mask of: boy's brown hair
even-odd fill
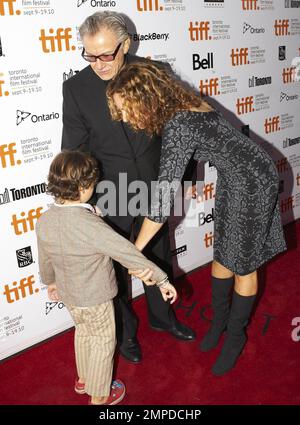
[[[87,153],[79,151],[62,151],[54,158],[50,166],[48,177],[47,193],[53,196],[57,200],[69,200],[76,201],[80,199],[80,195],[79,188],[86,189],[97,183],[99,176],[99,172],[97,160]]]

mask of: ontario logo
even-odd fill
[[[61,302],[46,302],[46,315],[48,315],[53,309],[57,307],[60,310],[66,306]]]
[[[106,7],[104,8],[111,7],[116,7],[116,1],[110,0],[102,0],[98,1],[94,0],[77,0],[77,7],[79,7],[85,4],[89,4],[92,7]]]
[[[263,27],[259,28],[252,27],[250,24],[244,22],[243,27],[243,34],[247,33],[248,32],[252,34],[254,34],[265,33],[265,29]]]
[[[59,113],[54,112],[47,114],[36,115],[26,111],[18,110],[16,112],[16,124],[17,126],[24,122],[27,118],[31,117],[30,120],[34,124],[51,120],[59,119],[60,116]]]

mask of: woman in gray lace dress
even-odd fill
[[[110,82],[107,93],[109,105],[113,119],[127,121],[137,130],[142,129],[151,134],[157,133],[162,134],[162,149],[160,163],[159,184],[180,182],[190,159],[206,159],[216,167],[218,174],[215,205],[214,256],[212,267],[212,304],[214,315],[211,327],[199,345],[202,351],[209,351],[217,345],[223,330],[227,330],[225,341],[220,354],[211,371],[216,375],[223,375],[234,366],[246,342],[245,329],[250,316],[257,292],[257,269],[268,260],[286,249],[278,203],[278,190],[279,180],[277,171],[273,161],[261,147],[233,127],[221,114],[193,92],[185,88],[175,79],[160,68],[148,63],[137,63],[126,66],[120,73],[117,79]],[[148,217],[144,219],[143,225],[136,241],[136,245],[141,251],[158,231],[167,219],[172,201],[168,190],[163,189],[160,197],[157,193]]]

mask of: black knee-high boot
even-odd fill
[[[230,307],[231,291],[234,281],[234,277],[224,279],[220,279],[212,276],[212,306],[214,314],[211,327],[202,340],[200,344],[200,351],[206,352],[216,347],[222,334],[225,329],[227,325],[228,320],[230,311]]]
[[[220,376],[224,374],[233,368],[245,345],[247,339],[245,329],[248,323],[256,296],[257,295],[249,296],[242,296],[234,291],[233,295],[231,308],[227,328],[227,333],[225,341],[220,354],[212,369],[212,373],[215,375]]]

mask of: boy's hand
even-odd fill
[[[57,302],[59,301],[59,299],[57,291],[57,285],[55,284],[49,284],[47,290],[49,299],[52,301]]]
[[[172,304],[176,301],[177,297],[177,292],[175,288],[172,284],[168,282],[161,286],[159,288],[163,297],[164,301],[166,301],[170,300],[171,305]]]
[[[96,205],[94,206],[95,210],[95,214],[101,217],[103,216],[101,209]]]
[[[148,269],[140,270],[128,270],[128,272],[130,275],[134,275],[136,277],[140,279],[148,286],[154,285],[156,282],[156,280],[152,280],[153,272],[151,269],[147,268]]]

